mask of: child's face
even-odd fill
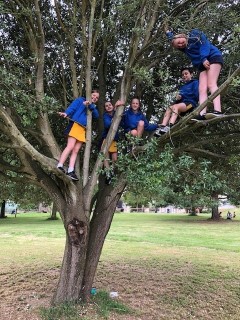
[[[105,108],[106,112],[111,112],[115,109],[114,108],[111,102],[106,102],[105,104]]]
[[[131,102],[131,107],[133,111],[137,111],[140,107],[140,101],[137,99],[133,99]]]
[[[179,49],[186,48],[187,44],[187,39],[184,37],[180,37],[175,39],[172,41],[172,46],[177,49]]]
[[[191,80],[192,78],[192,74],[188,71],[190,70],[183,70],[182,73],[182,78],[184,82],[187,82]]]
[[[99,93],[97,92],[93,92],[91,95],[91,97],[92,103],[96,103],[99,99]]]

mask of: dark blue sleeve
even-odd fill
[[[85,100],[85,98],[81,97],[76,99],[69,105],[70,106],[66,109],[65,113],[69,116],[72,116],[76,110],[78,107],[79,109],[80,104],[81,106]]]
[[[200,56],[200,59],[202,63],[207,59],[210,53],[210,50],[211,44],[204,33],[201,31],[197,29],[195,29],[191,31],[189,36],[190,38],[194,38],[194,37],[198,38],[198,40],[200,44],[199,52]]]
[[[99,118],[99,113],[95,104],[90,104],[88,107],[91,112],[92,110],[92,115],[94,119],[95,119]]]
[[[92,115],[94,119],[98,119],[99,117],[99,113],[97,107],[95,107],[92,111]]]
[[[111,125],[112,121],[112,118],[111,118],[105,114],[104,116],[103,114],[103,119],[104,127],[105,129],[109,129]]]
[[[174,36],[173,32],[169,31],[170,32],[166,32],[166,35],[169,41],[172,41]]]
[[[147,131],[155,131],[158,127],[158,125],[156,124],[151,124],[149,123],[144,115],[142,115],[142,119],[144,122],[144,129]]]
[[[198,104],[199,100],[199,81],[197,80],[193,82],[193,91],[195,95],[196,99],[196,106]]]

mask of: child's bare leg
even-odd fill
[[[200,72],[199,79],[199,104],[201,104],[205,101],[207,100],[208,96],[208,79],[207,70],[205,71]],[[204,108],[200,113],[201,115],[206,113],[207,108]]]
[[[212,95],[218,88],[217,83],[218,79],[221,69],[221,64],[217,64],[211,64],[209,70],[207,70],[207,79],[208,87]],[[214,110],[217,111],[221,112],[221,102],[220,95],[219,95],[213,100]]]
[[[172,107],[174,106],[171,106],[167,108],[164,115],[161,125],[163,126],[167,126],[168,123],[171,116],[172,111]]]
[[[61,155],[59,160],[59,164],[63,165],[65,162],[67,158],[73,149],[75,145],[76,141],[76,139],[72,137],[69,136],[67,141],[67,145],[63,151]]]
[[[82,145],[82,142],[78,141],[75,138],[76,142],[72,151],[69,162],[69,168],[74,168],[77,156],[80,149]]]
[[[170,119],[169,124],[174,124],[176,121],[178,116],[181,112],[185,112],[187,111],[187,107],[185,103],[179,103],[172,106],[172,114]]]
[[[138,134],[137,130],[135,129],[131,130],[130,133],[131,135],[136,137]]]
[[[114,153],[111,153],[113,165],[117,160],[117,152],[112,152]]]
[[[109,162],[109,153],[106,153],[106,156],[104,157],[106,157],[104,161],[104,166],[105,168],[109,168],[110,167]]]
[[[138,138],[142,137],[142,135],[144,131],[144,121],[140,120],[138,123],[137,130],[137,137],[140,137]]]

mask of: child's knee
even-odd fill
[[[143,127],[144,127],[144,122],[145,121],[141,120],[138,122],[138,126]]]
[[[137,136],[138,133],[136,129],[134,129],[130,131],[130,134],[133,136]]]
[[[178,112],[179,108],[180,108],[179,104],[176,104],[172,106],[173,113],[174,112]]]

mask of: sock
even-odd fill
[[[58,162],[57,168],[62,167],[63,167],[63,164],[59,163]]]
[[[73,170],[74,172],[74,168],[73,167],[69,167],[68,169],[68,173],[72,172]]]

